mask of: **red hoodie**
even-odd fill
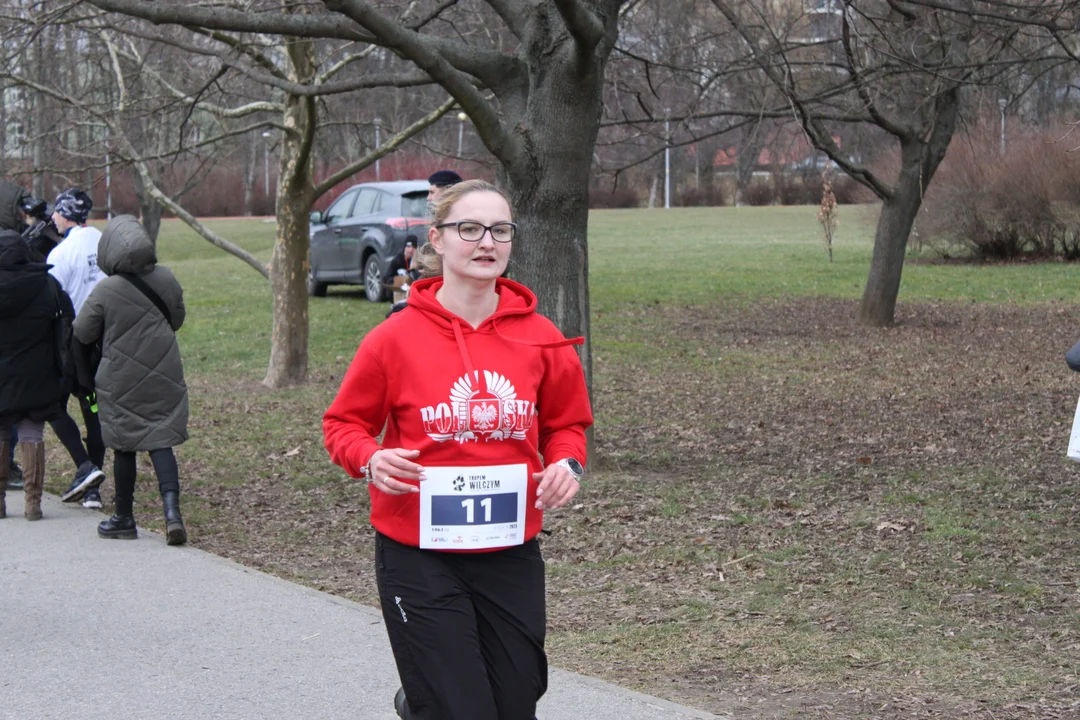
[[[585,463],[585,430],[593,420],[581,364],[572,345],[582,340],[567,340],[549,320],[535,312],[536,298],[528,288],[507,279],[497,279],[498,309],[476,329],[446,309],[434,298],[443,280],[435,277],[413,283],[407,307],[366,334],[323,421],[325,444],[333,461],[355,478],[381,447],[420,450],[416,462],[428,469],[443,466],[487,467],[523,464],[527,466],[524,541],[535,537],[542,527],[542,511],[535,508],[537,484],[531,476],[544,468],[541,456],[549,463],[571,456]],[[389,495],[369,486],[372,505],[371,522],[379,532],[405,545],[420,546],[420,493]],[[375,439],[386,425],[382,445]],[[446,538],[446,550],[454,550],[452,539]]]

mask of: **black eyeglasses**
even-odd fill
[[[451,223],[445,223],[434,226],[438,229],[449,227],[455,227],[461,239],[468,242],[480,242],[485,232],[489,231],[493,240],[500,243],[509,243],[514,239],[518,225],[511,222],[502,222],[489,226],[473,221],[460,221]]]

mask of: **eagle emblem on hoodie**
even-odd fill
[[[438,443],[453,440],[462,443],[484,439],[484,441],[523,440],[535,421],[536,413],[535,403],[527,400],[518,400],[514,384],[501,373],[485,370],[467,373],[456,380],[450,391],[448,401],[420,408],[425,433]]]

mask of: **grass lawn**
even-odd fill
[[[969,266],[908,262],[895,328],[865,329],[853,322],[869,263],[874,217],[864,208],[842,207],[832,265],[821,243],[815,207],[599,211],[591,216],[590,255],[598,451],[578,503],[547,518],[552,662],[715,712],[731,712],[740,718],[1042,718],[1080,715],[1080,653],[1077,468],[1063,457],[1078,386],[1061,359],[1076,338],[1074,266],[1061,263]],[[375,603],[366,490],[327,462],[319,422],[361,337],[388,309],[365,301],[359,288],[337,288],[311,303],[311,383],[276,393],[260,386],[269,350],[270,292],[263,278],[173,221],[164,224],[158,252],[184,285],[189,318],[180,336],[191,393],[191,440],[179,450],[186,516],[195,545],[273,573],[364,602]],[[270,256],[273,225],[243,220],[208,224],[265,260]],[[139,523],[161,527],[148,459],[140,458]],[[49,467],[68,467],[53,443]],[[48,486],[58,492],[67,481],[55,475]]]

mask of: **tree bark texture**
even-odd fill
[[[308,299],[306,281],[309,259],[309,213],[312,202],[312,145],[317,119],[316,98],[288,94],[286,98],[285,125],[281,147],[276,204],[277,237],[271,262],[270,277],[273,302],[273,323],[270,358],[264,384],[272,388],[279,388],[306,382],[308,370]],[[310,40],[291,40],[286,47],[290,61],[290,79],[299,82],[309,82],[315,73],[314,42]]]

